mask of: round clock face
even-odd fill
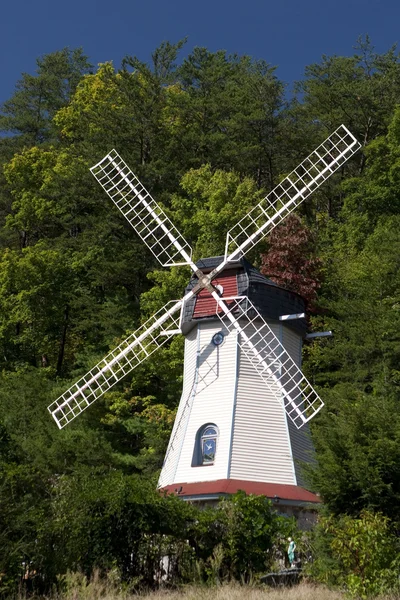
[[[217,346],[221,345],[224,340],[225,335],[221,332],[217,332],[212,338],[212,343],[216,346]]]

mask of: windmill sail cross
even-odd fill
[[[114,149],[92,168],[90,171],[162,266],[190,265],[198,279],[197,286],[170,309],[162,309],[83,377],[48,408],[60,429],[66,425],[175,334],[180,326],[180,320],[174,313],[182,312],[186,302],[204,288],[212,289],[211,283],[228,263],[239,258],[277,225],[355,153],[360,147],[359,143],[343,124],[315,150],[263,200],[232,228],[227,235],[225,258],[209,275],[204,275],[191,259],[192,249],[164,212]],[[323,405],[322,401],[283,348],[266,323],[258,324],[257,332],[250,331],[254,324],[250,317],[257,310],[252,306],[243,312],[243,302],[235,308],[242,311],[239,321],[228,305],[221,301],[216,291],[211,292],[230,324],[239,333],[244,352],[248,354],[252,364],[268,386],[272,378],[275,386],[279,387],[287,412],[298,428],[311,419]]]

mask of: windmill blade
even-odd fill
[[[315,416],[324,405],[321,399],[251,301],[246,297],[232,297],[218,300],[217,315],[228,330],[236,329],[239,333],[238,343],[244,353],[263,380],[271,393],[276,394],[277,386],[281,394],[285,410],[297,428],[301,427]]]
[[[171,338],[179,327],[180,310],[182,305],[182,300],[175,303],[167,310],[164,308],[159,311],[124,341],[47,408],[61,429],[81,413],[119,381]]]
[[[114,149],[90,169],[94,176],[106,192],[162,266],[173,266],[189,264],[193,267],[191,257],[192,249],[164,212]]]
[[[226,241],[225,258],[223,265],[237,258],[250,249],[263,237],[284,219],[306,198],[312,193],[351,157],[361,146],[357,140],[345,126],[343,124],[334,132],[256,206],[228,232]]]

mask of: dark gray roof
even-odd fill
[[[217,267],[224,259],[224,256],[213,256],[215,257],[210,257],[201,259],[196,262],[196,266],[201,270],[208,271],[210,271]]]

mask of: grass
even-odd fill
[[[161,591],[146,595],[141,600],[235,600],[344,600],[343,594],[329,590],[321,586],[315,586],[308,584],[301,584],[290,588],[272,589],[268,587],[254,587],[234,585],[225,585],[211,588],[199,587],[188,587],[181,591],[173,592],[165,592]]]
[[[176,590],[161,589],[157,591],[145,593],[134,593],[122,588],[117,584],[100,579],[95,575],[88,583],[84,576],[77,574],[69,574],[67,586],[64,593],[59,593],[49,596],[27,596],[23,594],[13,598],[17,600],[65,600],[350,600],[348,596],[338,591],[331,590],[321,585],[314,585],[310,583],[304,583],[291,587],[275,589],[261,585],[254,585],[224,584],[211,587],[202,585],[188,585]],[[399,600],[398,594],[388,596],[380,596],[374,600]]]
[[[275,589],[262,585],[241,585],[233,583],[213,586],[195,585],[188,585],[175,590],[161,589],[157,591],[145,593],[133,593],[122,588],[114,582],[102,580],[95,575],[88,583],[85,577],[73,574],[64,593],[41,599],[42,600],[349,600],[349,597],[342,592],[331,590],[322,585],[316,585],[309,583],[303,583],[290,587]],[[390,595],[388,596],[380,596],[374,600],[399,600],[399,595]],[[17,600],[25,600],[21,597]],[[36,596],[36,600],[41,600]]]
[[[153,592],[136,594],[129,592],[96,577],[96,575],[88,584],[85,578],[80,578],[75,575],[69,581],[65,592],[52,598],[55,600],[345,600],[345,596],[339,592],[331,591],[324,587],[305,583],[289,588],[272,589],[267,586],[242,586],[238,584],[226,584],[212,587],[204,586],[185,586],[176,590],[163,589]]]

